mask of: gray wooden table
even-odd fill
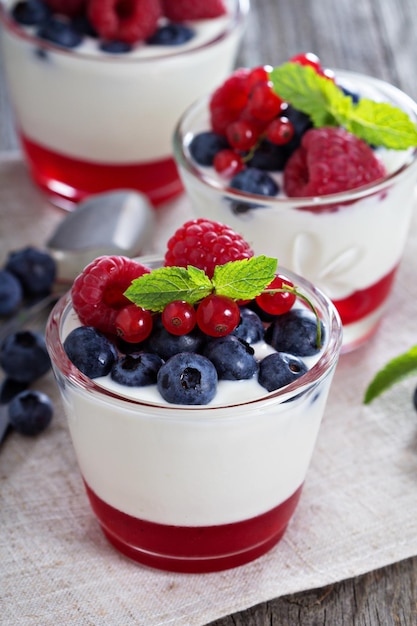
[[[252,10],[239,61],[240,65],[253,66],[266,63],[277,65],[296,53],[310,50],[316,53],[327,66],[342,68],[375,76],[393,83],[417,100],[417,0],[313,0],[252,0]],[[331,586],[272,600],[247,610],[212,622],[210,626],[387,626],[415,626],[417,622],[417,557]],[[17,145],[7,101],[0,63],[0,151],[17,149]]]

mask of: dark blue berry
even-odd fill
[[[37,35],[39,38],[65,48],[74,48],[81,44],[84,36],[74,28],[70,22],[63,18],[57,16],[53,16],[42,24],[37,31]]]
[[[256,168],[247,168],[237,173],[231,180],[229,186],[234,189],[253,194],[267,196],[276,196],[279,191],[279,185],[265,172]]]
[[[226,149],[230,147],[225,137],[210,131],[205,131],[194,136],[189,145],[189,150],[192,157],[197,163],[203,166],[212,166],[215,155],[221,150]]]
[[[88,36],[94,38],[98,38],[98,35],[91,22],[86,15],[78,15],[73,17],[71,21],[72,26],[74,30],[84,36]]]
[[[157,29],[155,33],[146,42],[151,45],[174,46],[183,44],[195,37],[195,31],[192,29],[182,24],[171,23]]]
[[[344,94],[344,95],[349,96],[352,100],[353,103],[356,104],[359,102],[360,98],[359,94],[356,93],[347,88],[342,85],[339,85],[340,88]]]
[[[15,275],[19,280],[23,288],[24,294],[31,297],[44,295],[50,293],[56,276],[56,264],[54,260],[48,253],[32,247],[27,247],[18,251],[10,252],[4,268]]]
[[[39,25],[50,16],[51,12],[48,6],[43,2],[39,0],[27,0],[18,2],[13,8],[11,13],[13,18],[19,23],[26,26]]]
[[[264,328],[260,317],[252,310],[243,306],[240,310],[240,320],[238,326],[230,333],[249,344],[253,344],[262,340],[264,333]]]
[[[66,353],[71,362],[84,374],[90,378],[95,378],[108,375],[117,357],[116,349],[109,339],[94,328],[89,326],[83,326],[72,330],[66,338],[63,345]]]
[[[22,330],[7,336],[2,343],[0,347],[0,364],[7,376],[19,382],[29,383],[39,378],[50,370],[51,364],[43,335],[40,333],[29,330]]]
[[[190,405],[201,405],[208,404],[214,397],[216,393],[218,379],[216,370],[212,362],[203,355],[191,353],[178,353],[163,364],[159,370],[157,378],[157,386],[161,395],[166,401],[170,403]]]
[[[23,435],[34,436],[45,430],[52,420],[53,414],[53,406],[49,397],[45,394],[36,390],[26,390],[15,396],[10,403],[9,408],[9,417],[10,425],[18,432]]]
[[[259,384],[270,392],[289,384],[297,379],[309,370],[303,361],[297,357],[289,354],[276,352],[267,356],[260,362],[258,378]]]
[[[200,353],[205,342],[205,336],[196,326],[190,333],[179,336],[176,336],[168,332],[162,325],[160,318],[157,318],[154,323],[153,331],[145,343],[146,349],[159,355],[164,361],[179,352],[193,352]]]
[[[233,335],[226,335],[226,336],[209,341],[204,350],[204,354],[215,366],[219,379],[232,380],[243,380],[252,378],[256,374],[258,367],[257,362],[254,356],[254,350],[246,342],[242,341]]]
[[[0,270],[0,316],[7,316],[14,312],[21,304],[23,296],[23,292],[21,284],[17,277],[7,270]]]
[[[313,125],[311,118],[306,114],[295,108],[290,104],[285,111],[284,114],[291,122],[293,126],[294,130],[294,135],[290,142],[287,143],[286,146],[288,153],[291,154],[300,144],[303,136]]]
[[[6,404],[10,402],[16,395],[28,388],[29,382],[17,381],[10,378],[5,378],[2,382],[0,386],[0,404]]]
[[[127,53],[131,51],[133,46],[126,42],[115,40],[111,41],[104,41],[100,42],[99,47],[103,52],[111,53],[116,54],[122,54]]]
[[[111,371],[111,377],[114,381],[126,386],[144,386],[156,384],[158,371],[163,363],[162,359],[157,354],[144,352],[120,357],[114,364]]]
[[[265,340],[278,352],[283,352],[298,356],[310,356],[319,352],[320,348],[317,344],[317,322],[315,316],[307,312],[300,309],[293,309],[287,313],[277,316],[265,333]],[[324,336],[324,328],[321,322],[321,336],[323,342]]]
[[[272,143],[264,139],[256,149],[253,155],[246,163],[248,167],[266,171],[283,171],[287,161],[292,151],[288,149],[287,145],[280,146]]]

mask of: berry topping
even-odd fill
[[[23,435],[30,436],[35,436],[45,430],[52,420],[53,414],[53,406],[50,399],[46,394],[36,390],[24,390],[14,397],[10,403],[8,412],[10,425],[18,432]]]
[[[186,267],[191,265],[204,271],[209,277],[213,276],[215,266],[241,259],[250,259],[253,255],[253,251],[247,242],[229,226],[207,219],[199,218],[187,222],[177,230],[169,240],[165,257],[165,265]]]
[[[38,37],[47,41],[66,48],[74,48],[80,44],[83,38],[81,34],[68,22],[66,17],[61,17],[60,15],[56,15],[41,24],[37,32]]]
[[[25,295],[30,297],[47,295],[51,290],[56,276],[56,265],[54,259],[47,253],[32,247],[26,247],[26,248],[10,253],[6,262],[5,269],[15,275],[21,283]]]
[[[50,15],[50,11],[46,4],[40,0],[32,0],[29,2],[24,0],[17,3],[13,8],[11,13],[16,22],[27,26],[31,26],[39,24],[47,19]]]
[[[87,0],[44,0],[44,2],[53,12],[72,17],[79,15],[85,10],[87,4]]]
[[[330,127],[309,130],[303,137],[301,145],[293,154],[288,161],[284,171],[284,187],[288,196],[293,197],[297,196],[301,197],[336,193],[356,188],[382,178],[385,174],[385,168],[373,151],[365,142],[342,128]]]
[[[252,167],[238,172],[232,179],[229,184],[230,187],[247,193],[266,196],[276,196],[279,191],[279,187],[269,174],[257,168]]]
[[[226,13],[226,8],[224,0],[162,0],[163,12],[166,17],[174,22],[179,22],[220,17]]]
[[[154,34],[158,25],[158,21],[161,16],[161,8],[159,0],[90,0],[88,6],[88,16],[95,29],[101,38],[105,40],[118,40],[127,43],[133,43],[146,40]]]
[[[120,310],[131,302],[123,295],[133,280],[150,271],[149,269],[134,260],[121,256],[103,256],[92,261],[76,279],[73,284],[71,292],[74,308],[82,324],[95,327],[105,333],[116,333],[116,318]]]
[[[291,383],[307,372],[307,368],[304,362],[295,356],[288,354],[277,352],[267,356],[260,362],[259,367],[258,382],[269,392],[273,391]]]
[[[37,332],[30,330],[21,330],[7,336],[3,341],[0,347],[0,364],[7,376],[16,381],[25,383],[29,383],[39,378],[49,371],[51,364],[43,335]]]
[[[88,377],[93,379],[99,377],[107,375],[110,371],[117,357],[117,353],[113,343],[95,328],[88,326],[82,326],[76,328],[69,333],[64,342],[64,349],[68,357],[77,368]]]
[[[17,277],[7,270],[0,270],[0,316],[7,316],[14,312],[21,304],[23,295],[21,284]]]
[[[119,311],[115,319],[115,326],[117,335],[127,342],[132,343],[138,343],[144,341],[151,333],[153,322],[151,312],[133,304],[125,306]]]
[[[264,292],[255,298],[258,305],[265,311],[273,315],[280,315],[289,311],[295,303],[296,297],[295,293],[289,290],[288,288],[292,289],[294,287],[291,282],[280,276],[276,276]]]
[[[149,350],[158,354],[162,359],[167,360],[175,354],[179,352],[194,352],[196,353],[201,351],[205,341],[205,337],[199,329],[195,327],[188,333],[180,335],[176,335],[170,332],[162,325],[162,321],[160,320],[154,324],[155,328],[150,337],[146,345]]]
[[[311,315],[300,309],[293,309],[287,313],[276,317],[267,330],[265,334],[265,340],[278,352],[283,352],[298,356],[310,356],[318,353],[317,338],[317,320]],[[323,337],[324,328],[320,328]]]
[[[189,148],[190,154],[195,161],[201,165],[206,166],[212,166],[215,155],[220,151],[230,148],[228,141],[225,137],[217,133],[209,131],[206,131],[194,136],[190,143]]]
[[[195,32],[193,29],[181,24],[168,24],[158,28],[154,34],[149,38],[147,40],[147,44],[154,45],[174,46],[183,44],[191,40],[195,36]]]
[[[177,353],[164,363],[159,370],[157,378],[157,384],[159,392],[167,402],[172,403],[190,405],[195,405],[208,404],[214,397],[216,393],[218,377],[215,367],[209,359],[200,354],[188,353]]]
[[[194,306],[188,302],[183,300],[174,300],[165,306],[161,316],[161,320],[164,328],[172,334],[180,336],[188,333],[192,331],[196,324],[197,318]]]
[[[254,355],[254,351],[249,345],[233,335],[229,335],[208,342],[204,350],[204,354],[215,366],[219,379],[230,380],[246,380],[252,378],[258,370],[258,365]]]
[[[126,386],[144,386],[156,384],[157,380],[157,374],[163,362],[157,354],[141,352],[134,354],[120,357],[114,364],[110,373],[112,380]]]
[[[201,331],[211,337],[221,337],[227,335],[233,331],[239,323],[240,317],[240,311],[236,302],[230,298],[221,295],[211,294],[201,301],[197,309],[197,323]]]
[[[257,343],[263,339],[264,329],[262,321],[257,313],[246,307],[242,307],[240,311],[240,320],[236,328],[231,333],[248,344]]]

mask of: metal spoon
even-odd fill
[[[133,257],[145,251],[151,237],[154,226],[154,211],[145,196],[131,190],[120,190],[95,195],[82,202],[74,212],[68,214],[59,225],[47,242],[45,247],[57,263],[57,275],[56,288],[52,293],[33,305],[24,307],[0,328],[0,344],[7,335],[15,332],[28,323],[33,323],[44,317],[51,304],[65,291],[69,288],[74,279],[88,263],[98,256],[112,254]],[[0,404],[0,444],[8,428],[8,404]]]

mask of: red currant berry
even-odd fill
[[[236,302],[226,296],[211,294],[201,301],[197,309],[197,323],[201,331],[206,334],[213,337],[219,337],[227,335],[235,329],[240,320],[240,310]]]
[[[270,66],[258,66],[260,67],[253,68],[248,75],[246,80],[246,84],[250,91],[259,83],[267,83],[269,80],[269,72],[273,68]]]
[[[289,142],[293,138],[294,134],[294,127],[291,121],[285,116],[281,116],[276,118],[270,122],[267,128],[266,135],[268,140],[272,143],[278,145],[284,145]]]
[[[318,56],[311,52],[305,52],[307,53],[302,53],[295,55],[288,60],[292,63],[297,63],[305,66],[309,66],[313,68],[316,72],[320,73],[322,72],[322,68],[320,60]]]
[[[273,293],[268,293],[268,290],[272,290],[281,289],[287,287],[293,288],[293,284],[281,276],[277,275],[264,292],[255,298],[256,301],[260,308],[266,312],[273,315],[280,315],[289,311],[292,307],[296,299],[295,294],[288,291],[277,292]]]
[[[243,151],[249,150],[254,147],[258,139],[258,134],[256,128],[248,121],[240,119],[227,126],[226,133],[226,137],[232,148]]]
[[[165,306],[161,316],[162,323],[165,329],[172,334],[179,336],[189,333],[194,327],[196,323],[196,312],[193,305],[183,300],[176,300]]]
[[[121,309],[117,315],[115,322],[117,335],[121,337],[125,341],[131,343],[138,343],[143,341],[150,335],[153,325],[153,320],[151,312],[135,305],[134,303]]]
[[[233,150],[228,149],[224,149],[219,151],[215,156],[213,162],[214,168],[218,174],[225,178],[231,178],[240,171],[244,168],[244,163],[241,156]]]
[[[281,98],[273,91],[269,83],[258,83],[252,90],[248,104],[248,110],[251,115],[258,119],[266,121],[272,120],[274,118],[280,113],[283,102]]]

